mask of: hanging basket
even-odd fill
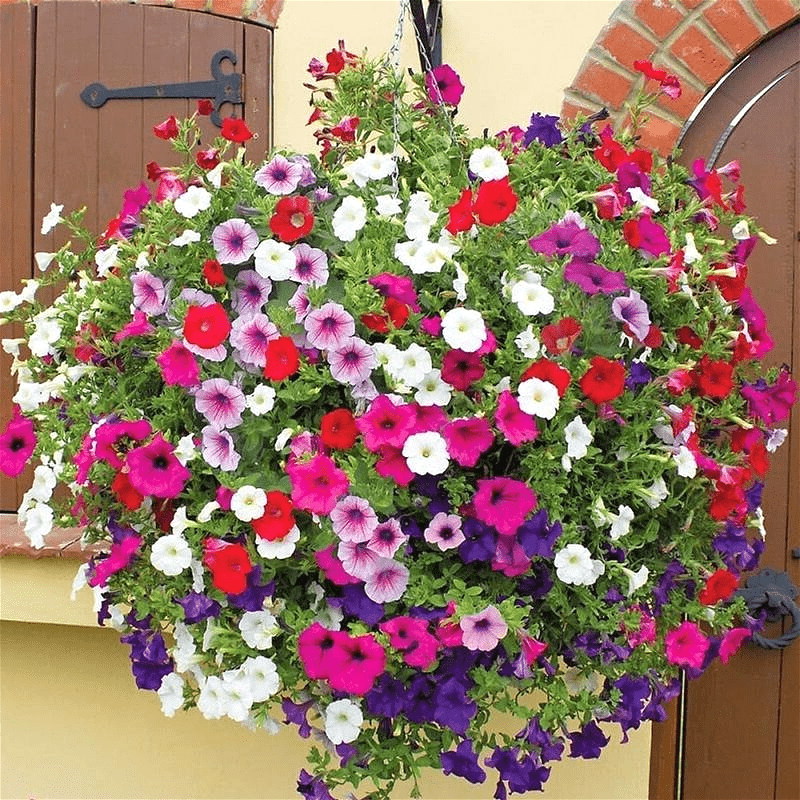
[[[631,110],[632,127],[616,134],[599,118],[572,125],[534,113],[528,126],[474,139],[453,120],[464,87],[449,65],[406,80],[387,62],[357,56],[340,46],[309,66],[319,154],[273,153],[265,164],[247,163],[245,122],[225,119],[219,140],[200,145],[195,120],[166,120],[154,133],[173,142],[183,164],[148,167],[149,182],[127,192],[122,212],[98,241],[55,204],[43,227],[65,226],[86,245],[37,256],[44,276],[1,298],[5,318],[25,323],[25,339],[4,344],[15,356],[17,414],[0,440],[0,465],[14,475],[35,455],[39,465],[19,513],[32,542],[40,546],[53,525],[82,525],[84,542],[107,545],[82,570],[83,580],[102,593],[101,621],[122,631],[138,687],[157,692],[167,716],[184,707],[274,731],[284,721],[317,743],[297,786],[304,797],[324,798],[344,783],[373,798],[389,798],[396,778],[415,781],[425,766],[481,783],[492,769],[498,797],[542,788],[556,759],[598,757],[617,725],[623,734],[661,716],[682,672],[696,677],[717,657],[726,662],[757,625],[733,590],[762,552],[761,486],[796,392],[788,371],[759,364],[771,344],[762,313],[746,284],[747,259],[762,232],[746,214],[736,165],[693,172],[636,146],[636,133],[650,101],[680,91],[675,78],[641,63],[651,92]],[[51,306],[36,301],[38,283],[63,287]],[[52,497],[58,481],[71,490],[67,504]],[[513,721],[504,734],[492,722],[497,716]]]

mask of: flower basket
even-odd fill
[[[183,164],[148,167],[149,182],[127,192],[121,213],[98,240],[55,204],[43,227],[66,225],[85,245],[37,255],[43,278],[0,297],[4,317],[25,323],[25,339],[3,341],[15,358],[17,413],[0,439],[0,466],[15,475],[33,455],[39,462],[19,512],[30,539],[39,546],[53,525],[81,525],[84,542],[106,544],[78,573],[103,598],[99,620],[122,631],[138,687],[158,693],[165,714],[196,706],[202,714],[273,731],[284,721],[318,742],[297,787],[308,798],[327,798],[341,784],[373,798],[389,798],[396,779],[416,779],[425,766],[483,783],[490,767],[498,797],[542,788],[554,760],[598,757],[614,724],[626,732],[661,717],[682,672],[694,678],[717,657],[725,663],[758,624],[735,593],[740,573],[753,568],[762,549],[761,486],[797,389],[786,368],[766,370],[759,361],[772,345],[763,315],[746,284],[747,258],[763,232],[746,213],[736,164],[693,172],[636,146],[636,131],[655,96],[680,92],[677,80],[643,62],[640,66],[655,89],[631,109],[631,128],[615,134],[600,116],[572,125],[535,113],[528,126],[474,139],[454,119],[463,86],[450,66],[405,79],[387,62],[351,54],[341,45],[308,69],[320,154],[273,153],[264,164],[247,163],[245,122],[227,119],[215,143],[199,143],[195,120],[166,120],[154,133],[173,142]],[[42,284],[58,284],[60,293],[47,308],[35,299]],[[508,734],[490,724],[497,715],[515,720]],[[69,501],[54,500],[56,483],[69,487]]]

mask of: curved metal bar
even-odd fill
[[[717,141],[706,163],[706,169],[709,170],[713,168],[721,152],[736,128],[752,108],[771,90],[794,71],[800,69],[800,59],[788,67],[767,84],[746,103],[732,119]]]
[[[796,639],[800,636],[800,608],[794,601],[786,601],[782,604],[782,608],[792,617],[793,623],[792,627],[785,633],[781,636],[774,639],[768,638],[759,633],[754,633],[752,637],[753,642],[763,648],[768,649],[781,649],[787,647]]]

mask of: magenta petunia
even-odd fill
[[[141,537],[132,533],[111,544],[109,555],[102,560],[95,563],[90,570],[90,576],[87,581],[90,587],[104,586],[110,576],[126,568],[134,559],[143,541]]]
[[[457,106],[464,92],[464,86],[458,74],[448,64],[441,64],[425,75],[425,83],[430,100],[434,103]]]
[[[167,385],[177,385],[187,388],[197,385],[199,381],[200,368],[194,354],[180,341],[176,341],[155,358],[161,370],[162,378]]]
[[[337,546],[331,544],[329,547],[315,552],[314,557],[317,565],[324,575],[327,580],[338,586],[362,583],[361,580],[352,576],[345,571],[342,564],[336,556],[334,552]]]
[[[298,637],[298,652],[307,676],[313,680],[324,679],[329,676],[331,667],[336,660],[336,651],[342,638],[342,634],[325,628],[319,622],[315,622],[310,626],[302,631]]]
[[[679,627],[667,633],[664,640],[667,660],[673,664],[697,669],[701,668],[710,645],[708,638],[703,634],[696,623],[691,621],[684,621]]]
[[[9,422],[5,430],[0,436],[0,471],[10,477],[15,477],[21,474],[34,451],[37,441],[33,422],[22,415],[17,411]]]
[[[380,457],[375,466],[375,470],[380,476],[392,479],[398,486],[406,486],[414,479],[415,475],[408,467],[405,457],[402,454],[401,448],[390,445],[383,445],[378,450]]]
[[[105,422],[96,429],[94,436],[94,451],[96,458],[104,460],[114,468],[120,470],[124,465],[122,456],[132,443],[141,441],[149,437],[152,433],[152,426],[145,418],[134,421],[121,420]]]
[[[174,453],[174,447],[158,432],[151,442],[128,451],[126,459],[131,484],[141,495],[165,498],[174,498],[182,492],[192,473],[178,461]]]
[[[377,679],[385,670],[386,655],[382,646],[369,634],[353,637],[343,633],[338,642],[339,646],[329,660],[330,664],[329,682],[333,689],[356,695],[364,695],[371,689]]]
[[[289,464],[286,469],[292,484],[292,500],[298,508],[318,514],[329,515],[337,501],[349,489],[349,481],[346,474],[326,455],[317,455],[308,461]]]
[[[388,395],[379,395],[371,404],[368,411],[356,420],[356,426],[364,438],[365,447],[374,452],[387,445],[400,448],[411,433],[415,423],[416,415],[412,406],[405,404],[395,404]]]
[[[722,663],[727,663],[730,658],[738,651],[742,643],[752,635],[749,629],[741,627],[736,627],[726,632],[719,646],[719,656]]]
[[[138,309],[134,310],[132,320],[113,336],[113,341],[118,343],[130,337],[147,335],[155,331],[155,327],[150,323],[145,313]]]
[[[486,419],[482,417],[472,417],[455,419],[443,427],[442,433],[447,443],[447,449],[450,457],[463,467],[475,467],[482,454],[490,448],[494,442],[494,436]]]
[[[609,270],[592,261],[574,259],[566,265],[564,272],[564,279],[577,285],[587,294],[594,295],[598,293],[609,294],[624,291],[628,288],[624,273]]]
[[[505,476],[478,480],[478,489],[473,499],[476,517],[481,521],[496,528],[499,533],[505,535],[513,535],[530,512],[536,507],[537,499],[533,491],[523,482]]]
[[[223,378],[215,378],[204,381],[195,394],[195,406],[198,412],[204,415],[210,424],[219,430],[236,427],[242,423],[241,413],[246,408],[246,401],[243,393],[240,388]]]
[[[373,286],[385,297],[394,299],[408,306],[415,312],[419,313],[421,309],[413,281],[410,277],[395,275],[391,273],[382,273],[369,279],[369,283]]]
[[[223,264],[242,264],[250,259],[259,243],[258,233],[242,218],[232,218],[216,226],[212,234],[212,241],[218,261]]]
[[[601,248],[599,239],[586,228],[576,214],[571,218],[566,218],[556,223],[543,233],[530,239],[529,245],[533,251],[544,255],[549,258],[559,257],[570,255],[580,260],[591,261],[599,254]]]
[[[535,419],[521,410],[518,402],[512,393],[507,390],[499,394],[497,411],[495,417],[495,425],[511,444],[518,446],[526,442],[535,441],[539,434]]]

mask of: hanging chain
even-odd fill
[[[399,0],[399,10],[392,43],[388,56],[391,67],[398,82],[402,82],[402,75],[400,69],[400,52],[409,0]],[[394,165],[391,178],[394,198],[398,196],[399,167],[398,163],[400,139],[399,132],[399,122],[401,94],[399,86],[393,97],[392,134]]]

